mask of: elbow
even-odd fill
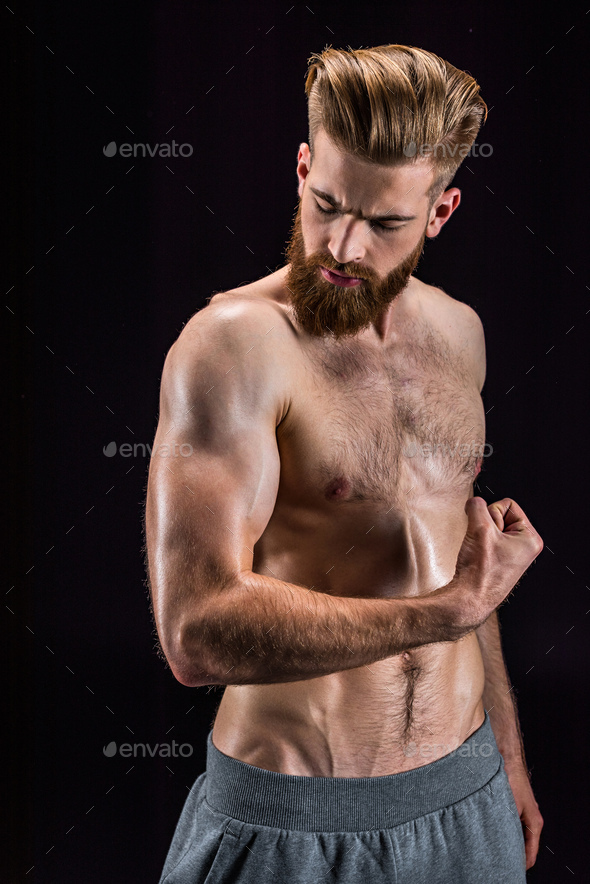
[[[186,629],[179,630],[176,640],[171,643],[170,651],[166,656],[175,679],[183,685],[189,687],[198,687],[210,685],[222,684],[218,677],[217,669],[212,655],[207,653],[197,627],[192,625]]]
[[[219,604],[213,599],[210,603],[169,605],[160,609],[159,631],[162,638],[162,647],[175,679],[185,686],[194,687],[228,684],[226,677],[235,662],[233,653],[228,655],[227,639],[228,635],[228,625]],[[200,597],[210,596],[209,592],[202,591]]]

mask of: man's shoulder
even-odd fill
[[[444,324],[451,333],[456,332],[462,335],[468,334],[476,335],[483,331],[483,325],[479,316],[475,309],[465,302],[457,299],[440,287],[420,282],[423,297],[427,299],[434,318]]]
[[[485,338],[483,324],[476,310],[465,302],[452,297],[449,293],[439,287],[425,284],[421,282],[421,296],[428,305],[429,318],[443,335],[451,346],[460,352],[466,354],[473,366],[481,391],[485,378]]]
[[[289,345],[293,336],[291,323],[282,307],[268,299],[249,294],[228,291],[214,294],[207,305],[191,316],[168,352],[163,370],[163,383],[166,390],[198,389],[209,384],[246,391],[258,390],[261,398],[268,394],[282,415],[289,387],[289,370],[293,361]]]
[[[191,338],[204,336],[223,343],[228,346],[240,345],[251,337],[270,336],[269,340],[283,339],[293,333],[293,325],[285,306],[268,296],[253,284],[235,289],[217,292],[209,298],[207,304],[192,315],[183,328],[176,342],[184,344]]]
[[[284,282],[287,268],[284,267],[265,276],[251,282],[244,283],[236,287],[214,293],[208,300],[209,304],[233,303],[250,304],[252,309],[259,308],[263,309],[265,305],[270,305],[275,308],[279,307],[288,314],[289,303],[286,296],[287,290]]]

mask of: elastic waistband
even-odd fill
[[[207,739],[206,799],[211,808],[242,822],[284,829],[307,831],[358,831],[390,828],[459,801],[486,785],[498,771],[502,763],[487,711],[483,724],[455,750],[430,763],[411,770],[383,776],[355,778],[301,776],[274,772],[248,764],[223,753],[214,746],[210,730]]]

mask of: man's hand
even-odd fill
[[[522,762],[518,759],[513,762],[505,762],[505,768],[523,828],[526,854],[526,870],[530,869],[535,863],[538,852],[540,835],[544,822],[532,789],[527,770]]]
[[[528,519],[520,506],[512,499],[505,498],[488,506],[482,497],[472,497],[466,500],[465,511],[469,520],[465,537],[458,555],[455,576],[448,588],[442,589],[459,600],[459,614],[462,624],[475,628],[482,624],[510,593],[523,574],[543,549],[543,541]],[[432,595],[442,592],[438,589]]]

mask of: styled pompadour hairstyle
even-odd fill
[[[479,94],[479,86],[473,77],[434,54],[419,48],[395,44],[370,48],[341,50],[330,47],[309,57],[305,88],[308,101],[309,143],[313,159],[313,136],[321,126],[336,146],[370,163],[396,165],[415,161],[422,156],[431,156],[435,177],[429,191],[431,203],[445,190],[471,147],[487,114],[487,106]]]

